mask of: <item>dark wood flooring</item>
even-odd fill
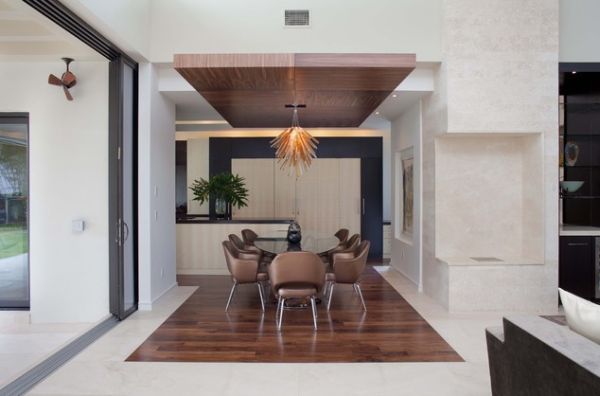
[[[278,331],[274,321],[275,303],[268,304],[266,312],[262,315],[256,285],[240,285],[228,313],[224,309],[231,285],[229,276],[178,276],[179,285],[198,285],[198,289],[145,341],[128,357],[127,361],[223,362],[463,362],[461,358],[445,341],[371,266],[367,266],[361,282],[368,310],[363,312],[358,298],[350,285],[337,285],[334,292],[331,311],[327,312],[323,303],[318,306],[318,331],[313,330],[311,313],[309,309],[286,311],[282,330]]]

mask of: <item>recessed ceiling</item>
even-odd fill
[[[0,60],[7,61],[22,61],[39,60],[43,61],[58,60],[62,57],[71,57],[78,61],[90,61],[105,60],[102,56],[22,1],[12,0],[0,0]]]
[[[285,104],[305,104],[306,108],[299,111],[301,125],[308,127],[359,127],[364,121],[408,75],[414,69],[416,62],[414,54],[197,54],[193,55],[175,55],[174,67],[233,127],[249,128],[264,127],[285,127],[291,123],[291,110],[286,108]]]

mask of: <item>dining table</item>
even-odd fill
[[[287,240],[287,230],[283,231],[277,231],[273,233],[260,235],[254,242],[254,245],[265,252],[276,255],[287,252],[300,251],[306,251],[318,254],[324,253],[336,247],[340,242],[338,238],[331,234],[315,231],[303,231],[300,243],[292,243]],[[289,299],[286,303],[286,308],[291,309],[302,309],[307,307],[308,303],[306,299]],[[317,305],[321,303],[321,299],[317,297],[316,301]]]
[[[254,242],[255,246],[268,253],[275,255],[286,252],[295,251],[306,251],[318,254],[324,253],[336,247],[340,241],[333,235],[321,232],[311,231],[303,231],[300,243],[290,243],[287,239],[287,231],[281,231],[270,234],[260,235]]]

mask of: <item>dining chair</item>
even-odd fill
[[[242,253],[247,253],[252,254],[252,253],[261,255],[262,257],[262,250],[253,245],[249,245],[244,243],[244,242],[240,237],[235,234],[229,234],[228,237],[229,240],[238,251]]]
[[[370,245],[370,241],[364,240],[352,251],[338,252],[333,255],[333,272],[326,274],[326,282],[328,286],[328,298],[327,311],[331,306],[333,292],[335,284],[351,284],[360,298],[364,311],[367,311],[365,302],[359,282],[361,275],[366,265]]]
[[[262,282],[268,281],[268,274],[264,272],[259,272],[260,259],[260,255],[255,253],[243,253],[238,251],[231,241],[223,241],[222,244],[228,269],[231,275],[233,283],[226,306],[225,311],[227,312],[233,298],[237,286],[241,284],[257,284],[262,310],[265,311],[264,292]]]
[[[340,242],[340,244],[345,243],[347,240],[349,236],[349,230],[344,228],[342,228],[338,230],[334,235]]]
[[[243,240],[245,244],[250,246],[254,246],[254,241],[258,238],[258,234],[252,230],[250,229],[243,229],[241,232]]]
[[[244,244],[247,246],[251,246],[255,247],[255,242],[258,237],[259,237],[257,233],[250,229],[243,229],[241,232]],[[255,248],[259,250],[260,250],[265,258],[272,259],[276,256],[275,255],[269,252],[263,250],[257,247]]]
[[[269,267],[269,276],[271,280],[271,286],[274,293],[278,300],[276,315],[276,320],[277,328],[281,329],[285,308],[285,304],[288,299],[310,299],[312,311],[314,329],[317,330],[317,320],[316,297],[323,287],[325,279],[325,271],[320,259],[315,253],[304,251],[297,252],[288,252],[277,255]]]
[[[324,261],[328,266],[328,271],[326,272],[331,272],[333,263],[333,255],[337,253],[344,252],[352,252],[357,247],[360,242],[361,238],[360,234],[354,234],[348,239],[344,243],[340,243],[339,245],[332,249],[328,251],[326,257]]]

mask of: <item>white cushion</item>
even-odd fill
[[[568,325],[571,330],[599,344],[600,344],[600,306],[566,291],[559,289],[560,298],[564,308]]]

